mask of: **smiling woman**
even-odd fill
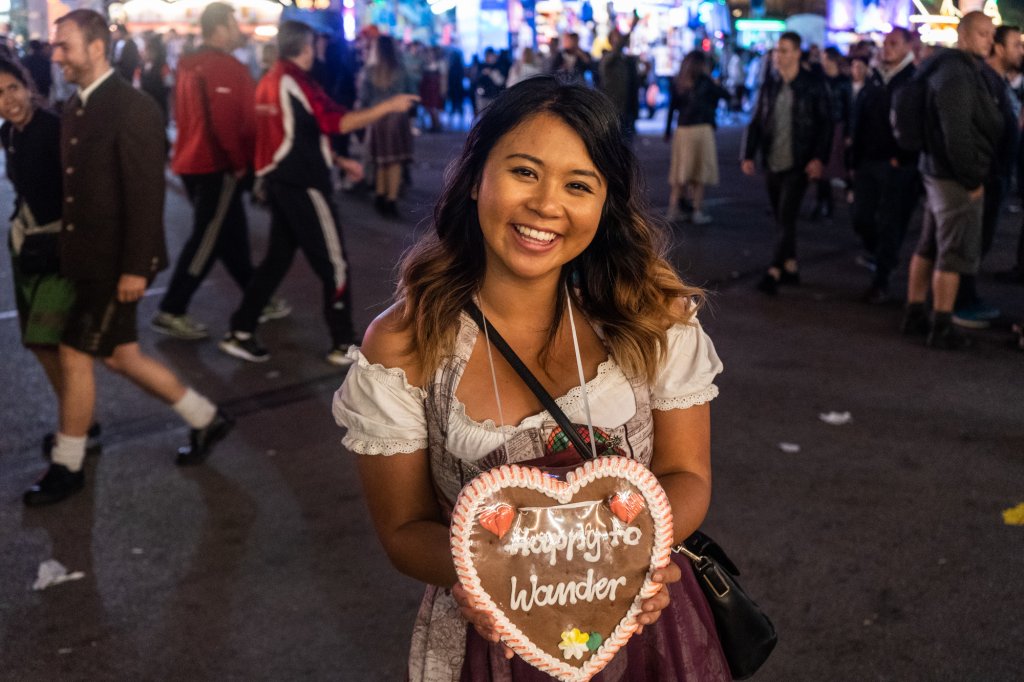
[[[662,255],[661,227],[647,216],[637,162],[621,135],[618,115],[603,94],[542,75],[519,83],[496,97],[470,132],[462,155],[449,169],[430,232],[404,258],[395,304],[371,325],[333,405],[337,422],[349,429],[342,443],[361,456],[358,465],[375,528],[396,569],[428,584],[414,632],[408,679],[421,682],[465,680],[550,680],[500,643],[490,614],[479,608],[458,582],[449,543],[449,516],[460,490],[479,473],[510,462],[550,467],[553,458],[580,464],[580,456],[510,365],[490,352],[489,342],[463,307],[474,302],[576,425],[590,423],[594,437],[651,469],[671,500],[676,542],[695,531],[706,513],[710,496],[709,402],[718,392],[712,381],[723,366],[695,317],[702,291],[684,285]],[[671,563],[651,578],[666,587],[645,602],[637,623],[648,628],[617,653],[602,675],[603,680],[729,680],[710,613],[691,572]],[[548,585],[537,587],[538,604],[547,602]],[[585,585],[585,575],[562,584]]]

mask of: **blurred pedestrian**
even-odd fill
[[[879,68],[871,74],[856,100],[851,121],[850,159],[854,176],[852,218],[853,228],[861,238],[873,270],[869,287],[863,293],[862,300],[870,304],[882,304],[890,300],[890,278],[900,261],[900,253],[907,228],[920,197],[920,179],[917,167],[919,153],[902,149],[895,139],[890,116],[894,96],[912,80],[917,70],[913,62],[912,40],[906,28],[896,27],[884,37]]]
[[[35,90],[43,100],[49,101],[53,81],[52,76],[52,63],[48,51],[48,47],[39,40],[33,39],[28,42],[28,51],[21,61],[27,70],[35,86]]]
[[[46,473],[23,497],[27,506],[55,503],[80,490],[84,484],[82,465],[95,405],[94,358],[101,358],[106,366],[172,407],[191,428],[189,444],[178,450],[177,465],[202,463],[215,443],[228,434],[234,422],[207,398],[182,383],[168,368],[139,349],[136,322],[137,307],[149,283],[166,264],[163,224],[165,139],[160,113],[154,101],[115,75],[109,61],[110,34],[105,17],[91,10],[73,10],[56,21],[54,60],[60,63],[68,80],[81,88],[65,109],[62,122],[61,158],[64,165],[60,272],[74,283],[75,296],[61,339],[59,353],[63,379],[59,429]]]
[[[475,114],[479,115],[501,91],[505,86],[506,78],[498,64],[498,54],[493,48],[487,47],[484,52],[484,61],[478,65],[474,79],[474,108]]]
[[[368,133],[368,153],[374,165],[375,171],[376,209],[383,215],[395,217],[399,215],[397,201],[401,187],[403,166],[413,158],[413,141],[408,111],[388,114],[376,120],[370,125]],[[377,38],[376,61],[365,69],[360,84],[360,103],[363,109],[371,109],[401,94],[411,94],[415,92],[414,85],[405,69],[395,40],[390,36],[383,35]]]
[[[520,56],[513,64],[510,69],[506,86],[510,87],[530,77],[541,74],[543,72],[537,56],[532,47],[526,46],[520,52]]]
[[[781,34],[772,54],[774,71],[762,86],[742,147],[742,172],[751,176],[756,173],[755,158],[760,156],[765,170],[768,193],[776,223],[777,239],[772,261],[757,286],[758,290],[769,295],[776,295],[779,284],[798,285],[800,280],[797,258],[796,225],[800,207],[809,181],[815,181],[821,178],[832,140],[832,112],[828,89],[823,77],[801,67],[801,37],[792,31]]]
[[[142,58],[137,44],[134,39],[128,32],[126,27],[122,24],[116,24],[113,30],[113,41],[111,62],[117,74],[130,84],[134,82],[137,72],[141,65]]]
[[[142,63],[139,76],[139,88],[144,92],[150,95],[157,103],[163,115],[165,126],[169,123],[169,95],[173,80],[170,68],[166,58],[166,50],[161,36],[155,33],[147,36],[142,56]]]
[[[461,127],[465,110],[465,102],[467,95],[467,89],[465,85],[466,70],[463,53],[455,47],[449,49],[448,56],[446,97],[449,114],[449,125],[454,126],[453,119],[457,117]]]
[[[395,95],[365,110],[349,111],[334,103],[309,75],[315,59],[314,30],[304,23],[289,20],[282,23],[277,36],[279,60],[256,87],[256,174],[272,216],[267,252],[245,290],[242,302],[230,318],[230,330],[218,346],[227,354],[251,362],[266,362],[270,355],[254,335],[264,309],[289,270],[296,250],[301,250],[322,284],[323,310],[333,344],[326,360],[335,365],[348,365],[347,348],[358,339],[352,316],[351,284],[336,207],[332,200],[331,166],[336,162],[358,181],[362,169],[354,162],[334,157],[329,151],[328,135],[348,133],[371,124],[392,113],[405,117],[418,98],[412,95]]]
[[[4,119],[0,134],[5,153],[7,175],[15,189],[14,212],[11,219],[8,245],[22,345],[31,351],[41,366],[59,404],[62,397],[63,377],[58,350],[66,319],[74,298],[73,284],[59,274],[59,239],[63,201],[60,150],[60,118],[43,107],[41,95],[33,91],[29,74],[15,62],[0,57],[0,118]],[[43,438],[43,454],[48,457],[53,445],[53,433]],[[92,446],[96,445],[98,427],[91,430]]]
[[[983,211],[980,256],[983,261],[991,250],[1004,203],[1017,162],[1016,157],[1020,135],[1021,104],[1007,82],[1007,76],[1011,70],[1020,68],[1022,55],[1021,32],[1019,27],[1003,24],[995,28],[992,51],[981,71],[995,97],[1002,116],[1003,130],[996,146],[990,173],[984,184],[984,207]],[[954,307],[953,322],[959,326],[970,329],[985,329],[1001,316],[1001,311],[983,300],[978,293],[976,275],[964,273],[961,278]]]
[[[639,20],[639,15],[634,12],[634,16],[629,33],[623,34],[614,28],[609,34],[610,49],[602,56],[598,66],[599,80],[599,89],[607,95],[619,113],[623,132],[627,140],[632,141],[635,134],[635,123],[639,115],[639,103],[638,92],[640,85],[640,77],[637,57],[626,52],[629,47],[632,32]]]
[[[985,186],[1005,125],[996,101],[997,95],[982,74],[982,68],[991,51],[995,30],[992,19],[978,10],[965,15],[958,26],[958,43],[955,49],[940,49],[930,63],[922,64],[920,71],[928,71],[927,86],[924,150],[920,164],[926,195],[922,232],[910,264],[907,303],[901,330],[904,335],[926,337],[926,345],[936,349],[957,350],[970,345],[971,340],[955,330],[951,317],[962,274],[976,274],[980,263]],[[930,318],[925,307],[930,292],[932,300],[932,313]]]
[[[445,94],[444,90],[447,85],[447,62],[440,47],[436,46],[429,46],[426,50],[419,90],[421,105],[429,120],[429,125],[427,129],[431,132],[441,132],[440,113],[444,106]]]
[[[852,105],[852,87],[846,58],[833,46],[828,46],[821,54],[821,66],[829,92],[833,128],[832,141],[822,176],[816,182],[816,202],[811,214],[812,220],[830,218],[834,211],[834,197],[833,180],[844,185],[847,173],[845,151]]]
[[[690,212],[687,217],[696,225],[710,224],[712,218],[702,210],[706,185],[718,185],[719,175],[715,138],[717,106],[720,100],[728,100],[729,93],[710,78],[710,61],[706,53],[695,49],[686,55],[671,86],[672,96],[666,121],[665,140],[672,140],[671,162],[669,176],[670,194],[667,218],[671,221],[684,217],[679,204],[685,200]],[[676,111],[680,113],[674,136],[671,131]]]
[[[180,176],[194,212],[192,230],[182,249],[156,315],[149,324],[153,330],[182,340],[197,340],[209,337],[207,327],[187,314],[191,300],[217,260],[221,261],[229,275],[243,291],[248,284],[253,273],[247,218],[242,198],[252,170],[255,139],[255,87],[248,71],[231,53],[241,36],[232,5],[213,1],[203,9],[199,19],[203,40],[201,47],[180,60],[175,93],[175,115],[178,131],[170,169]],[[291,310],[283,300],[274,299],[262,315],[267,319],[276,319],[287,315]]]
[[[567,32],[560,42],[560,46],[553,59],[551,66],[552,73],[564,75],[572,79],[584,80],[587,73],[591,71],[593,65],[591,56],[580,47],[580,35],[575,32]]]

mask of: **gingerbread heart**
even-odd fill
[[[477,476],[461,492],[452,515],[451,544],[459,580],[479,607],[491,613],[503,641],[527,662],[564,682],[584,682],[604,668],[635,632],[642,602],[662,588],[649,580],[655,570],[668,564],[672,539],[672,513],[667,497],[653,474],[641,464],[625,457],[600,457],[570,472],[561,482],[538,468],[513,465],[501,466]]]

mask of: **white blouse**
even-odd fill
[[[393,455],[427,448],[427,428],[424,404],[427,395],[423,389],[409,384],[403,370],[369,363],[356,347],[348,352],[354,362],[333,400],[333,414],[338,424],[348,429],[342,444],[355,453],[366,455]],[[718,390],[712,381],[724,369],[712,342],[695,318],[692,324],[676,324],[667,331],[667,351],[650,387],[652,408],[659,410],[681,409],[704,403],[717,396]],[[528,417],[519,424],[500,427],[490,420],[479,423],[468,416],[463,405],[457,399],[449,421],[446,449],[455,456],[472,462],[499,448],[509,436],[521,430],[537,427],[549,417],[546,411]],[[635,400],[627,378],[614,360],[610,357],[599,365],[597,375],[585,383],[594,425],[614,428],[627,422],[636,412]],[[573,423],[585,423],[586,419],[580,386],[555,400]]]

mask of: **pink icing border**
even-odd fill
[[[636,461],[624,457],[610,456],[590,461],[568,474],[565,483],[546,476],[540,469],[515,465],[505,465],[485,472],[468,483],[460,493],[453,512],[451,528],[451,545],[455,566],[460,582],[478,605],[493,616],[503,642],[533,666],[565,682],[585,682],[604,668],[638,628],[636,618],[640,614],[641,602],[657,593],[662,587],[649,580],[654,571],[669,563],[673,536],[672,513],[668,499],[653,473]],[[565,505],[587,484],[604,477],[618,477],[629,481],[643,494],[654,523],[654,538],[650,568],[640,591],[614,631],[582,667],[574,667],[541,650],[512,623],[483,589],[470,552],[470,538],[479,507],[490,495],[504,488],[524,488],[543,493]]]

